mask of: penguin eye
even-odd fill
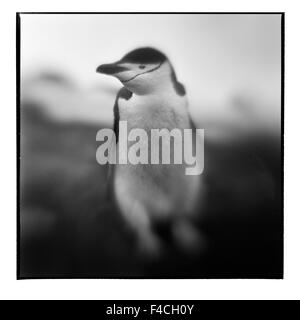
[[[139,68],[141,69],[145,69],[146,66],[144,65],[140,65]]]

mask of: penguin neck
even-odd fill
[[[188,119],[187,103],[186,98],[177,94],[171,81],[169,81],[164,87],[157,91],[153,91],[147,94],[141,95],[133,93],[129,99],[119,99],[118,104],[118,112],[120,121],[127,121],[130,128],[160,128],[162,124],[167,125],[168,123],[170,127],[175,126],[174,121],[174,114],[176,114],[183,119]]]

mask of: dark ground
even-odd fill
[[[282,274],[281,153],[280,138],[259,131],[245,137],[241,136],[235,142],[219,143],[205,140],[205,169],[203,174],[205,193],[202,210],[201,229],[207,240],[207,248],[202,254],[190,256],[172,249],[162,258],[152,261],[139,256],[134,248],[134,239],[111,202],[107,199],[107,168],[96,163],[95,154],[97,147],[96,132],[101,128],[79,123],[60,123],[41,113],[38,107],[31,103],[21,105],[20,220],[20,260],[20,278],[72,277],[77,278],[93,277],[98,278],[112,277],[117,278],[129,277],[198,278],[281,278]]]

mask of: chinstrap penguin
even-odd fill
[[[186,164],[119,164],[113,165],[111,177],[113,193],[121,213],[134,231],[137,237],[139,247],[142,252],[156,254],[162,251],[166,243],[171,242],[184,249],[197,248],[201,240],[199,233],[195,228],[193,220],[200,214],[196,208],[199,202],[201,191],[200,185],[201,181],[200,176],[185,175]],[[100,73],[113,76],[119,80],[124,86],[117,95],[114,107],[114,126],[117,142],[119,138],[119,121],[127,120],[128,130],[136,128],[144,129],[150,136],[150,129],[194,129],[189,113],[187,99],[184,86],[178,81],[173,67],[166,55],[154,48],[145,47],[134,50],[125,55],[122,59],[114,63],[100,65],[96,71]],[[184,143],[194,144],[192,140]],[[150,158],[150,144],[148,144],[149,152]],[[171,148],[171,160],[173,154]]]

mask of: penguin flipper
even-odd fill
[[[115,148],[118,142],[119,138],[119,124],[120,118],[118,102],[120,98],[122,98],[128,100],[131,98],[132,94],[133,93],[124,87],[122,87],[117,94],[113,109],[114,117],[114,121],[113,128],[115,135],[116,139],[115,144],[110,148]],[[115,164],[110,164],[109,162],[108,166],[107,181],[107,186],[108,196],[109,200],[112,200],[113,188],[114,173],[115,169]],[[111,149],[110,152],[115,152],[117,151]]]
[[[114,166],[116,165],[112,164],[108,164],[107,181],[107,200],[109,201],[113,200],[113,189],[114,171],[115,171]]]

